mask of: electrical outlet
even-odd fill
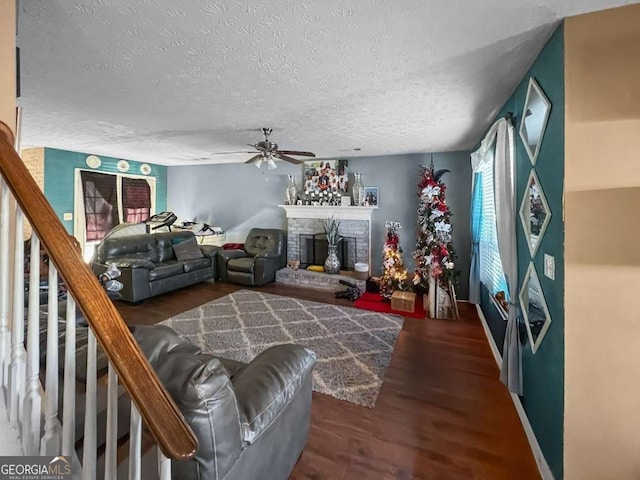
[[[555,261],[554,257],[545,253],[544,256],[544,275],[552,280],[555,280]]]
[[[65,221],[69,221],[73,220],[73,214],[69,212],[67,212],[63,214],[63,220]]]

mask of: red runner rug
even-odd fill
[[[426,314],[423,309],[422,295],[416,295],[415,312],[405,312],[391,309],[391,302],[384,302],[378,293],[366,292],[354,302],[353,307],[360,309],[384,313],[391,313],[401,315],[406,317],[419,318],[423,319],[426,318]]]

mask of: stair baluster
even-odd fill
[[[10,340],[9,322],[10,300],[10,283],[9,279],[10,269],[10,257],[9,253],[10,249],[10,206],[13,202],[9,189],[4,179],[0,179],[0,286],[0,370],[1,380],[0,385],[3,389],[8,387],[8,377],[10,358]]]
[[[9,401],[8,410],[10,423],[20,424],[22,420],[23,404],[25,393],[25,374],[24,333],[24,251],[23,214],[20,208],[16,207],[14,226],[14,250],[13,311],[11,331],[11,360],[9,374]]]
[[[161,449],[156,447],[158,456],[158,472],[159,480],[171,480],[171,460],[166,457],[162,452]]]
[[[142,424],[141,417],[135,403],[131,401],[130,433],[129,444],[129,480],[141,480],[141,444]]]
[[[34,232],[31,239],[29,278],[29,288],[27,346],[26,393],[22,435],[24,452],[28,455],[37,455],[39,451],[41,430],[40,425],[41,416],[40,371],[40,338],[39,295],[40,271],[40,262],[33,259],[39,259],[40,251],[40,240]]]
[[[85,480],[92,480],[96,479],[96,471],[97,425],[96,396],[97,386],[97,344],[95,336],[90,328],[88,334],[87,356],[86,379],[86,399],[83,448],[83,474],[82,478]]]
[[[67,295],[65,331],[64,384],[62,434],[62,455],[73,458],[75,447],[75,407],[76,385],[76,304],[71,295]]]
[[[106,444],[105,453],[105,479],[113,478],[117,478],[117,420],[118,398],[118,377],[113,365],[109,361],[108,372],[108,385],[107,416]]]
[[[58,298],[57,294],[58,276],[55,264],[50,260],[49,265],[48,286],[47,344],[46,355],[45,406],[45,413],[44,434],[41,442],[40,455],[60,455],[60,439],[61,431],[58,416],[59,363],[58,334]]]

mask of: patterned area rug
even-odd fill
[[[373,312],[245,290],[241,290],[162,322],[179,332],[184,338],[215,355],[247,363],[261,352],[273,345],[291,343],[301,344],[316,352],[318,361],[314,370],[314,390],[340,399],[371,408],[375,405],[403,320],[401,316]]]

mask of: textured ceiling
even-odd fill
[[[18,44],[21,48],[23,125],[22,146],[45,146],[173,165],[243,161],[248,155],[214,155],[214,151],[247,150],[244,145],[260,140],[259,126],[275,128],[271,138],[283,148],[314,151],[319,157],[364,156],[467,149],[474,145],[521,78],[562,17],[635,2],[615,0],[394,0],[81,0],[20,0]]]

